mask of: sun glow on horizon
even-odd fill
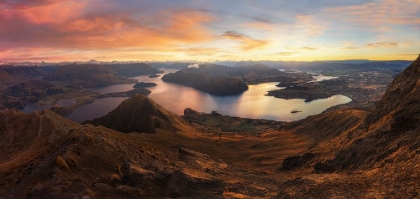
[[[100,4],[86,1],[67,0],[63,1],[38,0],[33,2],[25,1],[7,1],[0,4],[0,62],[20,62],[27,61],[38,62],[83,61],[87,60],[114,61],[165,61],[194,60],[198,61],[231,60],[266,60],[303,61],[360,59],[379,60],[414,60],[420,51],[420,0],[399,0],[339,1],[321,1],[316,3],[299,0],[291,2],[266,0],[258,3],[238,1],[182,1],[176,2],[170,1],[148,2],[106,0]]]

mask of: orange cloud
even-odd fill
[[[380,48],[393,47],[397,47],[398,45],[398,43],[392,42],[377,42],[375,43],[371,43],[365,44],[366,47],[371,48]]]
[[[347,50],[353,50],[360,49],[358,47],[354,46],[348,46],[342,49]]]
[[[241,42],[241,46],[242,50],[246,51],[250,50],[259,49],[269,44],[269,42],[267,41],[254,39],[241,33],[233,31],[225,31],[222,37],[227,39],[236,40]]]
[[[193,48],[180,49],[176,50],[179,52],[183,52],[193,56],[200,55],[204,55],[209,56],[217,54],[224,51],[222,51],[216,48],[200,48],[197,47]]]
[[[298,54],[300,53],[294,52],[280,52],[276,53],[276,55],[285,56],[293,56]]]
[[[59,1],[37,0],[33,2],[9,5],[10,6],[0,6],[0,54],[0,60],[8,60],[16,56],[4,52],[13,52],[22,59],[39,60],[37,59],[58,60],[57,56],[50,53],[59,51],[73,58],[71,51],[102,51],[111,49],[117,52],[121,49],[125,48],[159,49],[164,52],[172,50],[173,46],[181,44],[192,44],[209,41],[214,38],[213,32],[204,25],[216,19],[208,12],[180,9],[172,9],[162,10],[152,15],[141,15],[138,10],[114,10],[83,13],[90,6],[87,1]],[[39,56],[30,56],[37,49]],[[32,49],[28,52],[24,52],[20,49]]]
[[[301,31],[303,35],[301,36],[305,37],[308,35],[313,36],[311,37],[316,37],[320,35],[328,28],[329,22],[325,21],[320,21],[315,18],[315,17],[308,15],[297,15],[296,18],[297,22],[294,28],[296,28]]]
[[[398,0],[383,0],[376,2],[368,3],[360,5],[349,6],[339,7],[332,7],[325,9],[326,12],[332,14],[334,18],[342,21],[346,23],[350,23],[365,27],[372,27],[376,29],[379,27],[386,30],[388,25],[409,25],[420,26],[420,18],[417,16],[420,11],[420,1],[416,0],[406,0],[402,1]]]

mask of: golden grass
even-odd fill
[[[68,171],[70,170],[69,166],[65,160],[60,156],[58,156],[57,155],[56,160],[55,162],[57,166],[63,169],[66,169]]]

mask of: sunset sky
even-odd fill
[[[253,0],[102,0],[0,0],[0,61],[5,62],[36,61],[56,62],[61,61],[86,61],[92,59],[103,61],[120,61],[137,60],[141,61],[190,60],[206,61],[223,60],[296,60],[300,61],[357,59],[390,60],[395,59],[414,60],[420,52],[420,0]]]

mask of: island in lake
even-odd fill
[[[179,72],[167,74],[162,77],[163,82],[169,82],[191,87],[195,89],[200,90],[207,93],[215,95],[223,95],[221,96],[230,95],[234,95],[242,93],[248,89],[248,85],[238,79],[230,77],[224,76],[217,76],[201,74],[193,73],[189,73],[178,71]]]
[[[134,88],[144,88],[157,86],[157,84],[155,83],[150,83],[142,82],[138,82],[140,83],[136,83],[133,87]]]

